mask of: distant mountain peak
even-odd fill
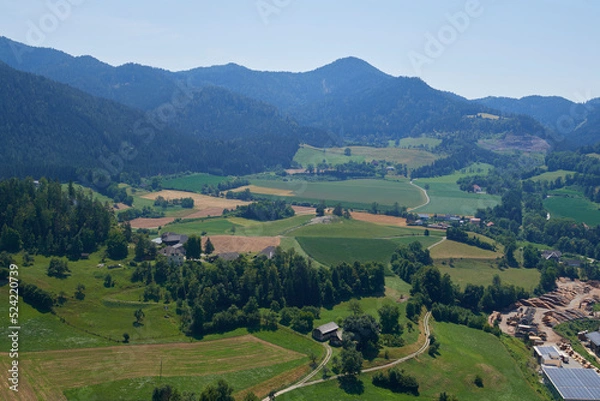
[[[337,71],[349,72],[368,73],[377,74],[383,76],[390,76],[367,62],[357,57],[353,56],[338,59],[331,63],[310,72]]]

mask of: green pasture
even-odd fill
[[[326,399],[340,401],[350,400],[377,401],[390,399],[404,401],[419,399],[428,400],[435,400],[442,391],[454,395],[461,401],[497,401],[548,400],[545,396],[538,393],[527,381],[509,352],[498,338],[482,331],[446,323],[433,323],[433,333],[440,344],[439,355],[434,358],[426,354],[398,366],[408,373],[416,377],[419,383],[419,396],[396,393],[371,385],[372,374],[359,375],[359,383],[342,389],[338,380],[330,380],[323,383],[295,390],[277,398],[285,401]],[[473,382],[477,375],[481,376],[484,384],[482,388],[477,387]],[[519,347],[520,357],[532,359]]]
[[[343,262],[352,263],[358,261],[362,263],[371,262],[377,262],[386,265],[389,263],[391,256],[397,247],[394,242],[387,240],[360,238],[338,238],[316,237],[296,237],[298,242],[310,257],[325,265],[336,265]]]
[[[68,401],[108,400],[115,401],[128,401],[151,400],[154,388],[168,384],[182,392],[200,394],[207,385],[216,383],[221,378],[233,387],[236,393],[252,388],[258,384],[298,368],[307,362],[307,360],[299,360],[282,363],[270,366],[216,374],[210,374],[199,376],[169,376],[160,378],[158,375],[131,379],[119,380],[67,390],[64,393]]]
[[[533,177],[530,179],[537,182],[542,181],[554,182],[557,178],[561,178],[563,181],[567,175],[571,175],[575,174],[575,172],[566,170],[557,170],[555,171],[542,173],[542,174]]]
[[[227,181],[228,177],[218,176],[200,173],[165,179],[162,180],[162,187],[165,189],[187,191],[200,193],[204,185],[217,185],[222,182]]]
[[[600,205],[592,202],[582,196],[582,194],[576,194],[578,195],[564,196],[553,196],[544,200],[544,206],[551,216],[551,218],[571,218],[578,222],[587,224],[593,226],[600,224]]]
[[[538,285],[540,277],[540,272],[536,269],[512,268],[501,270],[496,267],[494,260],[469,259],[454,259],[452,260],[436,261],[435,266],[440,270],[441,274],[449,274],[455,284],[460,285],[463,289],[468,284],[487,286],[492,284],[494,275],[498,275],[503,283],[522,287],[527,290],[531,291]]]
[[[424,230],[416,228],[387,226],[366,222],[356,220],[339,218],[329,223],[322,223],[306,225],[290,232],[290,235],[297,237],[321,237],[344,238],[360,238],[383,239],[392,239],[398,237],[423,236]],[[434,230],[430,230],[431,235],[437,235]]]
[[[431,151],[441,144],[442,140],[441,139],[422,136],[420,137],[412,137],[402,138],[399,143],[399,148],[407,148],[424,147],[429,148]],[[395,147],[395,141],[389,141],[389,147]]]
[[[315,203],[326,200],[328,205],[334,205],[337,201],[345,204],[360,203],[369,207],[374,202],[384,205],[393,206],[397,201],[401,206],[414,207],[425,202],[424,196],[420,190],[411,185],[407,179],[395,180],[368,179],[325,182],[321,181],[311,182],[291,178],[289,181],[256,179],[251,181],[255,186],[292,191],[294,195],[293,199],[297,201],[311,201]]]
[[[406,141],[400,143],[400,147],[396,148],[395,146],[385,148],[381,148],[362,146],[352,146],[348,147],[320,149],[308,145],[304,145],[299,149],[294,158],[295,161],[305,167],[311,164],[315,166],[324,161],[333,166],[350,162],[369,162],[375,160],[385,160],[394,164],[405,164],[410,168],[416,168],[430,164],[440,157],[428,151],[414,148],[420,145],[435,147],[439,144],[438,140],[431,138],[407,138]],[[351,156],[345,156],[345,148],[351,149]]]
[[[453,174],[440,177],[419,179],[414,181],[414,184],[422,188],[429,187],[427,191],[431,201],[429,205],[416,209],[415,212],[422,213],[454,214],[462,216],[473,216],[478,209],[484,209],[488,207],[493,207],[500,203],[500,197],[495,195],[469,193],[461,190],[456,183],[458,179],[466,176],[486,173],[490,166],[483,164],[476,164]]]

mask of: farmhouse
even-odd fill
[[[161,236],[161,243],[165,244],[169,246],[173,246],[179,244],[185,244],[185,241],[186,243],[188,238],[186,235],[182,235],[170,232],[166,232],[168,233],[163,233]]]
[[[473,185],[473,189],[474,193],[480,193],[482,192],[482,188],[478,185]]]
[[[315,339],[319,341],[326,341],[333,337],[337,337],[337,333],[340,327],[334,322],[329,323],[325,324],[314,329],[312,334]]]
[[[178,244],[174,246],[168,246],[160,250],[159,253],[167,257],[168,263],[177,266],[182,266],[185,260],[186,251],[182,244]]]
[[[542,366],[543,377],[546,384],[556,399],[567,401],[589,401],[600,400],[600,377],[594,370],[578,368],[567,369],[550,366]]]
[[[546,260],[552,260],[559,261],[562,255],[563,254],[559,251],[553,250],[546,250],[542,252],[542,258]]]
[[[589,346],[591,350],[598,354],[600,353],[600,332],[597,331],[585,334],[587,341],[589,341]]]
[[[268,260],[273,258],[275,254],[276,248],[275,246],[269,246],[261,251],[258,255],[259,256],[266,256]]]

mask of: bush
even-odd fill
[[[393,368],[386,372],[379,372],[374,375],[372,379],[373,385],[380,387],[386,388],[394,392],[412,394],[418,397],[419,393],[419,384],[415,377],[405,374],[404,370],[400,370],[399,368]]]
[[[56,258],[52,258],[48,267],[47,271],[47,275],[51,277],[62,278],[67,277],[70,270],[66,261]]]

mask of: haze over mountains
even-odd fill
[[[119,154],[119,145],[135,142],[134,124],[140,119],[153,126],[159,140],[142,145],[135,160],[123,160],[123,168],[149,174],[191,170],[236,174],[252,172],[277,166],[288,167],[300,143],[322,146],[341,145],[346,142],[380,145],[391,139],[428,134],[459,136],[467,132],[481,137],[499,134],[536,135],[562,147],[597,143],[600,139],[600,103],[597,99],[584,104],[577,104],[561,97],[532,97],[517,99],[491,97],[470,101],[457,95],[434,89],[418,78],[391,77],[358,58],[346,58],[307,73],[259,72],[234,64],[174,72],[133,64],[113,67],[88,56],[76,57],[51,49],[33,48],[0,37],[0,61],[7,64],[0,67],[4,88],[10,87],[10,93],[3,91],[1,123],[3,138],[21,137],[21,142],[5,139],[16,150],[17,156],[2,151],[5,160],[23,161],[28,167],[20,171],[6,170],[0,174],[30,174],[53,165],[61,177],[73,175],[78,168],[101,165],[98,160],[102,153]],[[481,113],[501,115],[501,119],[476,118]],[[23,143],[33,144],[31,155],[26,154]],[[48,79],[34,77],[23,72],[40,75]],[[86,155],[84,144],[91,149]],[[75,156],[67,157],[64,152],[70,152]]]

